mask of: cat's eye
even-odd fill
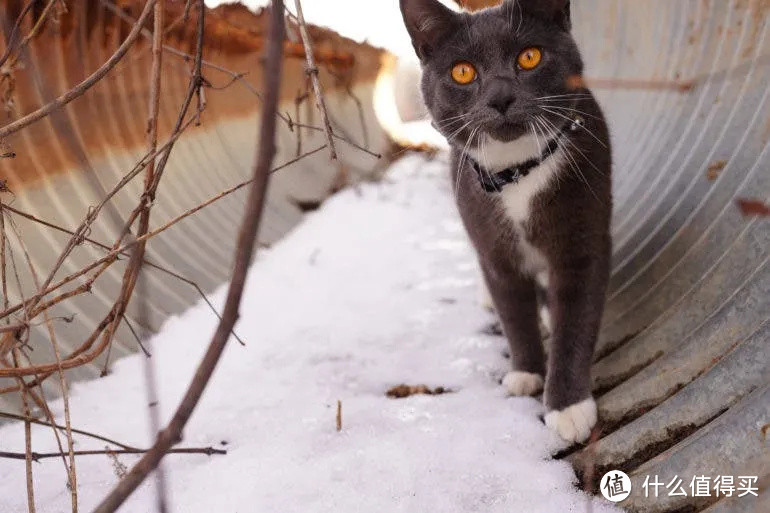
[[[531,70],[538,66],[542,59],[542,53],[540,49],[533,47],[524,50],[518,55],[517,62],[519,67],[525,70]]]
[[[473,65],[467,62],[459,62],[452,67],[451,74],[452,78],[456,83],[464,85],[473,82],[478,74],[473,66]]]

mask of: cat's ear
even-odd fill
[[[567,32],[571,31],[571,17],[570,0],[509,0],[515,6],[516,2],[526,12],[550,22],[554,23]]]
[[[458,22],[458,16],[451,10],[436,0],[400,0],[400,7],[405,24],[418,57],[423,60],[429,56],[432,50],[438,46],[442,40],[455,29]]]

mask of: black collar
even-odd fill
[[[530,171],[541,164],[555,153],[559,146],[561,140],[564,135],[564,131],[559,131],[556,136],[547,143],[546,148],[542,151],[540,155],[524,162],[510,167],[496,173],[493,173],[485,169],[474,159],[470,159],[482,187],[487,192],[491,193],[495,192],[499,193],[505,185],[515,184],[528,175]],[[568,127],[566,127],[566,131],[574,132],[584,127],[585,121],[581,116],[576,116]]]
[[[510,184],[515,184],[528,175],[530,171],[540,165],[555,153],[559,146],[561,133],[548,142],[545,148],[540,155],[524,162],[507,168],[495,173],[493,173],[485,169],[474,159],[470,159],[482,187],[488,193],[501,192],[503,187]]]

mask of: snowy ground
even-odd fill
[[[548,459],[563,443],[539,421],[543,408],[535,398],[507,398],[498,382],[507,368],[504,339],[480,333],[492,318],[478,306],[475,262],[453,207],[445,161],[425,163],[421,156],[410,156],[397,163],[385,184],[361,186],[360,194],[348,190],[334,197],[273,249],[261,252],[251,272],[237,331],[248,342],[245,348],[232,341],[185,433],[183,445],[227,448],[227,456],[171,455],[165,459],[172,512],[304,512],[586,512],[590,499],[575,489],[575,476],[567,463]],[[74,426],[139,446],[150,443],[141,353],[116,363],[113,375],[72,387],[72,417]],[[201,305],[170,321],[152,343],[163,418],[167,419],[183,393],[216,324],[211,312]],[[112,461],[104,455],[77,458],[81,511],[89,511],[117,481]],[[40,513],[70,511],[62,461],[50,458],[34,466],[36,502]],[[24,462],[4,459],[0,461],[0,512],[26,512]],[[385,397],[385,390],[402,383],[449,387],[455,393],[395,400]],[[148,479],[121,511],[153,512],[154,484]],[[0,451],[23,451],[24,441],[21,424],[0,427]],[[34,451],[56,450],[49,428],[33,427]],[[77,449],[104,449],[106,444],[77,435]],[[335,431],[336,400],[342,400],[343,430]],[[617,511],[596,500],[593,512]],[[120,455],[120,462],[130,467],[138,458]],[[61,402],[52,405],[61,422]],[[214,297],[221,304],[223,290]]]

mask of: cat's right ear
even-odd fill
[[[406,27],[417,55],[421,61],[429,57],[432,51],[439,45],[443,38],[454,30],[458,21],[457,15],[451,10],[436,0],[400,0],[400,7]]]

